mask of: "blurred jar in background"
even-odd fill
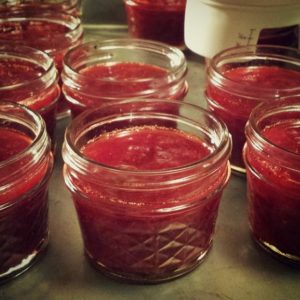
[[[129,33],[131,37],[138,38],[149,39],[164,42],[180,48],[185,48],[184,39],[184,19],[186,0],[124,0],[127,16]]]
[[[10,10],[18,9],[23,8],[27,8],[32,11],[49,10],[59,12],[67,13],[76,16],[81,16],[81,0],[45,0],[47,1],[41,0],[8,0],[6,1],[0,1],[0,12],[6,12]]]
[[[48,11],[32,11],[29,9],[23,9],[21,10],[11,11],[4,13],[0,13],[0,40],[6,43],[20,44],[32,47],[41,50],[45,52],[54,59],[57,68],[59,72],[61,71],[63,58],[65,54],[69,49],[78,45],[82,42],[83,36],[83,31],[80,19],[76,17],[66,14]],[[67,110],[62,97],[58,105],[58,111],[61,115]]]
[[[88,108],[95,108],[114,101],[136,98],[144,99],[149,98],[153,98],[177,100],[183,100],[188,92],[188,85],[186,80],[187,68],[187,63],[183,52],[179,49],[162,43],[139,39],[114,39],[97,42],[91,42],[85,43],[69,51],[65,56],[62,77],[64,94],[72,113],[73,117],[77,115]]]

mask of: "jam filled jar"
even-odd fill
[[[0,283],[10,278],[18,275],[28,269],[36,260],[46,247],[48,240],[48,182],[52,171],[53,161],[52,155],[50,151],[50,141],[48,137],[43,119],[37,114],[24,106],[11,102],[0,102],[0,191]]]
[[[12,43],[26,45],[43,51],[53,58],[59,73],[61,72],[63,59],[66,52],[71,48],[81,43],[83,36],[83,31],[80,19],[70,15],[58,12],[32,10],[23,8],[22,10],[10,11],[7,13],[0,13],[0,40],[6,43]],[[62,96],[58,104],[58,112],[61,117],[66,113],[66,106]]]
[[[225,122],[232,136],[233,144],[233,149],[231,159],[231,163],[234,170],[241,172],[245,172],[245,168],[242,157],[242,149],[245,142],[244,127],[253,108],[261,102],[274,101],[288,95],[295,95],[300,93],[300,70],[299,59],[300,51],[297,49],[275,46],[247,46],[227,49],[216,55],[212,60],[208,68],[207,73],[206,96],[209,109]]]
[[[56,114],[57,104],[60,94],[60,89],[58,83],[57,71],[53,61],[47,54],[39,50],[28,47],[9,44],[4,44],[0,43],[0,88],[1,100],[6,100],[20,103],[39,113],[45,119],[47,130],[54,144],[55,136]]]
[[[83,44],[69,51],[66,55],[64,61],[64,67],[62,75],[64,94],[74,117],[87,108],[97,107],[109,102],[134,98],[158,98],[182,100],[186,95],[188,88],[186,80],[187,64],[184,54],[178,49],[162,43],[135,39],[116,39],[97,42],[91,42]]]
[[[211,247],[220,198],[230,175],[228,159],[231,148],[231,141],[225,125],[208,112],[196,106],[177,101],[161,100],[137,99],[111,103],[96,109],[87,110],[73,120],[67,130],[63,147],[64,177],[67,186],[71,192],[80,223],[86,256],[91,263],[105,274],[121,279],[137,282],[159,282],[178,277],[194,269],[204,258]]]
[[[124,0],[127,16],[129,33],[131,37],[154,40],[162,42],[181,48],[185,48],[184,41],[184,20],[186,0]]]
[[[250,227],[254,240],[265,249],[285,261],[300,265],[300,151],[300,96],[295,97],[290,97],[277,102],[260,105],[253,110],[246,128],[246,132],[247,142],[244,149],[244,157],[247,171],[248,191],[248,210]]]
[[[81,14],[81,0],[45,0],[9,0],[0,2],[0,12],[7,12],[11,10],[15,10],[24,8],[29,9],[32,11],[48,10],[67,13],[72,15],[77,16]]]

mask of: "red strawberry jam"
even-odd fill
[[[231,159],[231,163],[236,167],[244,168],[242,157],[242,149],[245,142],[244,128],[246,123],[253,108],[259,103],[270,100],[273,101],[282,96],[295,93],[294,91],[300,88],[300,72],[275,66],[250,66],[248,67],[238,67],[229,69],[223,73],[225,80],[223,86],[210,82],[207,87],[206,92],[209,102],[209,108],[219,117],[225,122],[232,136],[233,143],[233,147]]]
[[[193,269],[205,255],[211,246],[220,197],[222,192],[219,188],[224,182],[224,170],[227,170],[227,161],[222,162],[222,166],[212,177],[189,181],[188,176],[192,175],[190,167],[211,156],[214,150],[213,146],[197,137],[176,129],[157,126],[140,126],[105,133],[90,140],[80,150],[84,157],[103,166],[103,173],[96,175],[103,178],[101,186],[95,185],[89,176],[80,175],[73,179],[73,186],[81,193],[74,193],[73,197],[79,218],[87,256],[95,266],[103,271],[128,279],[142,281],[157,281],[178,276]],[[177,179],[175,174],[181,167],[182,172]],[[112,174],[106,173],[105,168],[111,168]],[[129,172],[125,177],[121,175],[122,171]],[[140,174],[140,181],[135,181]]]
[[[59,73],[60,74],[65,53],[71,48],[81,43],[83,35],[80,19],[67,14],[44,10],[33,10],[29,8],[18,10],[13,10],[0,14],[0,40],[6,43],[22,44],[46,52],[54,61]],[[58,106],[58,111],[62,116],[67,110],[62,94]]]
[[[177,92],[175,87],[172,91],[165,79],[168,75],[168,70],[154,65],[132,62],[116,62],[112,63],[98,64],[84,68],[78,72],[82,77],[80,84],[82,84],[80,91],[75,89],[71,90],[65,83],[64,88],[64,92],[69,103],[73,116],[77,115],[87,108],[91,108],[99,106],[112,100],[133,98],[138,96],[147,97],[181,99],[184,97],[187,91],[187,86],[183,85]],[[172,94],[175,89],[176,93]]]
[[[32,263],[37,255],[45,248],[48,238],[48,203],[47,190],[49,175],[52,168],[52,158],[49,152],[38,159],[33,157],[38,155],[36,150],[30,155],[29,149],[33,146],[33,140],[22,132],[8,127],[0,127],[0,186],[1,190],[0,197],[0,282],[9,278],[17,275],[26,270]],[[36,162],[32,163],[35,158]]]
[[[31,62],[24,58],[19,58],[11,52],[9,57],[0,48],[0,70],[1,100],[7,100],[20,103],[40,113],[44,119],[46,124],[48,133],[52,140],[54,139],[56,120],[56,109],[57,103],[60,93],[60,89],[57,83],[57,77],[56,72],[51,65],[44,66],[39,62]],[[25,48],[23,49],[27,50],[30,48]]]
[[[247,153],[248,162],[254,170],[260,174],[259,177],[253,173],[249,173],[249,216],[251,228],[255,239],[265,246],[282,255],[293,259],[300,263],[300,226],[300,167],[299,163],[300,155],[300,119],[277,123],[264,129],[261,135],[271,143],[289,152],[291,155],[290,161],[291,167],[288,168],[278,163],[282,157],[266,157],[264,153],[258,154],[254,149],[250,148]],[[293,156],[298,157],[298,161],[292,162]]]
[[[127,14],[129,33],[132,37],[160,41],[175,46],[184,48],[184,20],[186,0],[124,0]]]

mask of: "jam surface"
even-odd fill
[[[212,151],[196,137],[186,135],[182,132],[161,127],[145,127],[132,128],[127,131],[117,131],[113,134],[109,133],[101,136],[97,139],[92,141],[82,149],[83,154],[91,159],[109,166],[134,170],[159,170],[173,168],[183,166],[200,160],[208,156]]]
[[[263,129],[262,135],[272,143],[275,145],[293,153],[300,155],[300,120],[291,120],[287,122],[279,122]]]
[[[208,107],[217,114],[226,124],[232,136],[233,146],[231,160],[232,164],[240,167],[244,167],[242,156],[242,149],[245,142],[244,127],[253,108],[261,102],[269,99],[262,90],[261,94],[259,89],[268,89],[273,90],[273,95],[277,94],[277,96],[285,96],[289,93],[293,93],[292,89],[300,87],[300,72],[273,66],[268,67],[264,66],[258,67],[240,67],[228,70],[223,74],[227,79],[231,79],[235,83],[243,84],[243,89],[239,90],[241,95],[236,95],[233,89],[231,90],[230,82],[226,85],[225,90],[215,86],[211,82],[207,87],[207,95],[211,100]],[[282,89],[291,89],[291,91],[286,91],[284,95],[280,95]],[[276,100],[274,95],[271,100]]]
[[[143,177],[136,188],[131,182],[134,175],[97,174],[104,179],[95,186],[88,176],[80,176],[74,180],[74,184],[82,193],[74,193],[73,197],[79,218],[84,241],[86,254],[95,266],[105,272],[111,273],[128,279],[140,281],[155,281],[175,277],[194,268],[210,248],[216,220],[221,191],[216,191],[224,179],[224,170],[219,171],[216,179],[207,179],[203,182],[197,180],[187,184],[177,185],[174,180],[174,186],[166,188],[145,188],[149,180],[157,185],[173,178],[170,174],[165,177],[156,176],[151,179]],[[140,126],[122,130],[116,130],[99,136],[87,143],[81,150],[83,155],[94,161],[120,169],[134,171],[149,170],[157,172],[163,170],[167,172],[172,169],[189,165],[207,157],[214,150],[198,137],[187,134],[179,130],[158,126]],[[122,188],[117,187],[123,182],[127,185]],[[179,209],[167,209],[171,207],[182,207]],[[187,203],[198,203],[191,207]],[[188,175],[183,173],[181,179]]]
[[[32,141],[29,137],[22,133],[10,129],[4,128],[0,128],[0,163],[11,158],[13,156],[21,152],[31,145]]]
[[[101,91],[104,93],[115,93],[117,87],[117,93],[129,94],[151,88],[151,82],[142,82],[147,80],[156,79],[167,75],[167,70],[153,65],[140,63],[126,62],[117,62],[115,63],[99,64],[88,67],[81,70],[80,73],[92,79],[101,79],[104,81],[101,85]],[[115,83],[110,81],[118,81],[117,85],[113,85]]]
[[[253,169],[261,175],[259,177],[250,171],[248,172],[249,192],[249,217],[252,230],[254,237],[260,242],[274,247],[284,255],[290,255],[300,262],[300,244],[299,240],[300,232],[300,177],[299,166],[300,144],[300,124],[299,120],[294,119],[281,122],[265,127],[261,134],[272,144],[286,151],[280,157],[272,156],[259,153],[250,147],[247,152],[247,158]],[[282,157],[286,159],[292,168],[285,167],[281,161]],[[293,161],[294,154],[299,159]]]

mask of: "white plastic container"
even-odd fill
[[[253,45],[257,44],[262,29],[271,28],[282,28],[300,24],[300,0],[187,0],[185,20],[185,42],[188,48],[204,57],[210,58],[223,49],[240,45]]]

